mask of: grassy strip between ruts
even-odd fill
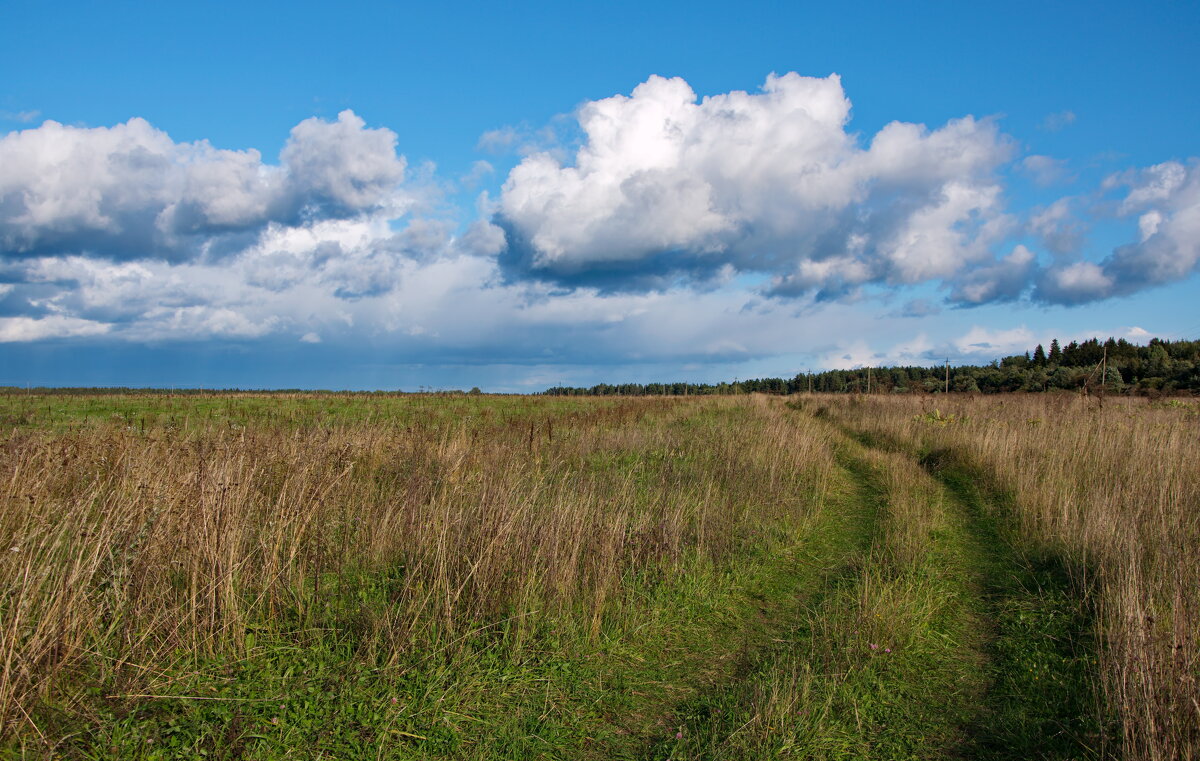
[[[931,477],[941,484],[959,516],[963,557],[968,558],[977,611],[985,618],[987,636],[984,643],[988,687],[976,715],[967,728],[964,752],[974,759],[1078,759],[1120,757],[1119,731],[1101,696],[1093,598],[1077,585],[1083,574],[1071,574],[1064,560],[1049,548],[1024,541],[1018,536],[1012,495],[989,487],[995,480],[952,449],[908,451],[899,443],[878,433],[854,433],[855,439],[865,446],[899,457],[914,457]]]
[[[908,458],[867,450],[847,440],[841,460],[857,485],[855,499],[877,511],[879,524],[869,551],[858,554],[853,565],[831,582],[805,614],[748,673],[747,678],[727,691],[714,693],[694,703],[687,724],[674,744],[662,744],[648,757],[662,759],[872,758],[877,759],[950,758],[966,740],[965,731],[986,688],[980,647],[985,634],[974,604],[964,545],[964,526],[937,486]]]

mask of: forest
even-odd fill
[[[1093,339],[1061,345],[1056,338],[1047,349],[1040,344],[1031,352],[1005,357],[986,365],[886,366],[799,374],[791,378],[762,378],[712,384],[683,383],[599,384],[589,388],[555,387],[545,390],[545,395],[588,396],[695,395],[751,393],[788,394],[808,391],[830,393],[925,393],[958,392],[991,394],[1008,392],[1087,391],[1097,393],[1153,396],[1166,395],[1191,395],[1200,390],[1200,341],[1151,339],[1145,347],[1122,339]]]

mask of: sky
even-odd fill
[[[1183,2],[567,3],[48,3],[0,0],[0,386],[111,386],[536,391],[555,385],[665,381],[709,382],[883,364],[985,363],[1053,338],[1200,338],[1200,86],[1200,4]]]

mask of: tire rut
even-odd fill
[[[746,683],[773,663],[778,656],[790,649],[790,644],[811,635],[805,629],[805,614],[844,586],[854,583],[861,573],[879,529],[879,514],[884,496],[869,465],[850,454],[847,447],[839,447],[836,453],[839,467],[844,477],[842,492],[826,506],[805,534],[803,546],[806,558],[797,570],[791,597],[775,619],[774,634],[769,641],[747,652],[743,665],[735,679],[713,687],[677,705],[671,713],[672,725],[684,726],[689,733],[709,733],[712,737],[709,747],[720,747],[723,737],[738,730],[724,721],[730,707],[739,703]],[[611,758],[645,761],[661,761],[675,757],[677,743],[669,738],[649,740],[633,755],[615,755]],[[707,758],[709,754],[693,755],[687,758]]]
[[[965,536],[962,549],[971,564],[972,587],[978,591],[975,607],[985,623],[986,639],[982,647],[989,683],[974,721],[964,729],[967,740],[959,750],[959,757],[978,759],[1086,759],[1111,757],[1113,749],[1110,734],[1104,730],[1103,710],[1098,689],[1095,614],[1084,591],[1078,588],[1066,562],[1052,551],[1024,544],[1015,536],[1012,496],[986,490],[986,475],[964,464],[953,452],[944,451],[915,456],[902,446],[853,431],[845,432],[862,445],[910,456],[941,486],[963,521]]]

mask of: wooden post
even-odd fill
[[[1099,393],[1099,406],[1102,410],[1104,400],[1106,380],[1107,360],[1107,345],[1105,345],[1102,357],[1101,368],[1101,379]]]
[[[948,393],[949,389],[949,365],[948,358],[947,356],[945,367],[945,393],[949,394]]]

